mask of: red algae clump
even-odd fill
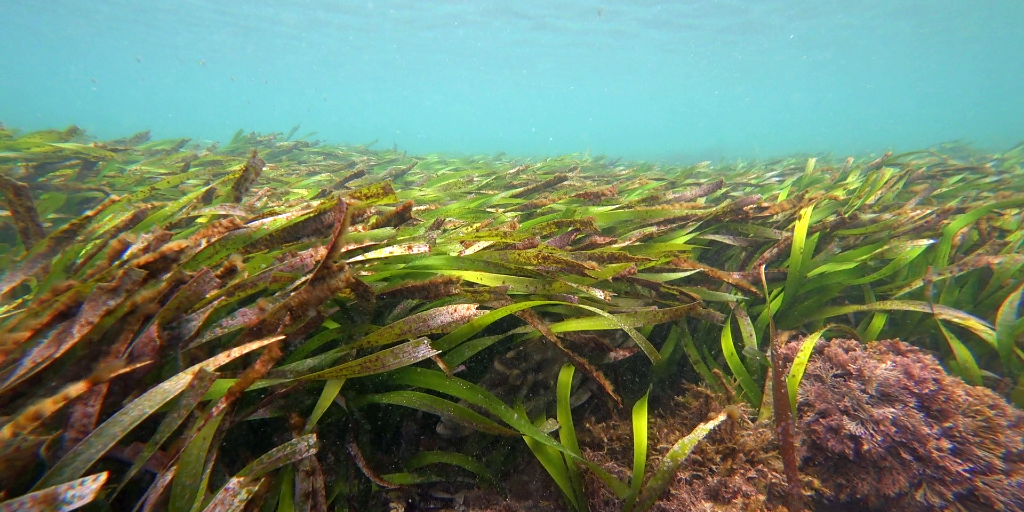
[[[988,388],[972,386],[946,373],[934,358],[922,350],[897,340],[887,340],[865,345],[849,339],[836,339],[816,346],[801,383],[798,398],[798,436],[802,438],[801,471],[814,477],[832,496],[830,502],[850,510],[951,511],[1024,511],[1024,414]],[[800,342],[788,344],[784,356],[791,362]]]

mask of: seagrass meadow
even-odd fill
[[[148,132],[101,143],[72,128],[26,133],[0,127],[0,182],[5,204],[0,229],[0,510],[340,511],[459,510],[1020,510],[1024,505],[1024,319],[1019,315],[1024,283],[1024,145],[991,155],[955,143],[899,155],[794,157],[772,161],[674,166],[578,154],[549,158],[415,156],[393,149],[325,144],[287,134],[238,133],[225,145],[150,139]]]

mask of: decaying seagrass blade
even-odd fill
[[[556,199],[545,197],[543,198],[535,199],[508,209],[509,212],[527,212],[537,210],[550,205],[556,202]]]
[[[305,461],[312,461],[317,471],[319,467],[314,456],[317,450],[316,434],[307,434],[289,441],[262,455],[225,483],[206,507],[205,512],[225,512],[241,510],[256,493],[261,481],[266,482],[264,475],[287,464],[300,462],[299,469],[296,475],[296,488],[300,489],[304,488],[300,476]],[[300,491],[296,497],[296,502],[303,504],[303,495]],[[326,510],[326,502],[325,509],[299,507],[297,510]],[[319,489],[323,493],[323,474],[322,471]]]
[[[622,406],[622,401],[615,391],[613,386],[604,374],[584,358],[566,347],[537,313],[531,310],[523,310],[515,313],[515,315],[522,319],[540,332],[549,341],[572,361],[572,364],[585,372],[598,383],[613,400],[620,406]]]
[[[62,437],[58,455],[66,454],[68,450],[82,440],[93,430],[98,423],[103,404],[110,386],[109,382],[101,382],[86,391],[74,401],[68,411],[65,430]]]
[[[73,241],[84,228],[91,223],[94,218],[119,200],[117,196],[112,196],[90,211],[61,228],[56,232],[50,235],[31,251],[26,256],[16,267],[6,272],[0,282],[0,296],[4,295],[13,288],[46,267],[54,257],[67,248],[66,246]]]
[[[127,232],[146,219],[153,207],[149,205],[145,205],[136,208],[113,226],[97,236],[105,241],[98,243],[89,251],[82,256],[69,275],[78,275],[91,264],[87,276],[95,276],[113,265],[133,243],[134,238]],[[94,260],[100,253],[104,254],[103,262],[97,264]]]
[[[104,383],[77,400],[72,406],[66,422],[67,426],[63,436],[60,455],[90,433],[98,422],[100,412],[109,385]],[[127,348],[140,329],[144,321],[148,320],[152,313],[152,307],[133,307],[129,303],[122,307],[130,312],[122,317],[118,323],[121,329],[111,345],[107,348],[101,364],[107,364],[119,360],[130,362],[148,362],[158,359],[154,356],[131,359],[124,357]],[[148,290],[133,297],[132,302],[139,304],[140,297],[149,295],[154,290]],[[122,381],[123,389],[132,389],[133,383],[128,379]],[[144,376],[143,372],[129,378],[136,381]]]
[[[593,216],[588,217],[568,219],[556,219],[538,224],[529,229],[530,233],[540,236],[546,236],[565,229],[575,229],[587,233],[596,233],[600,231]]]
[[[192,241],[198,241],[216,238],[235,230],[242,229],[245,227],[244,222],[236,216],[232,216],[209,223],[188,238]]]
[[[379,329],[346,347],[346,349],[351,350],[380,346],[411,338],[444,331],[449,331],[485,313],[477,309],[479,305],[474,303],[442,306],[408,316],[400,320]]]
[[[596,188],[574,194],[572,197],[579,198],[594,204],[600,203],[604,199],[614,197],[618,195],[618,187],[615,183],[606,187]]]
[[[870,172],[878,169],[882,167],[885,163],[888,158],[892,155],[892,151],[887,151],[883,155],[871,162],[866,165],[863,172]]]
[[[325,477],[317,458],[312,455],[301,459],[297,463],[295,486],[296,490],[296,510],[306,512],[327,512],[327,501]]]
[[[354,278],[347,270],[344,263],[336,264],[332,261],[332,255],[336,255],[342,246],[341,241],[347,228],[348,220],[346,202],[338,198],[334,216],[338,218],[335,225],[334,234],[324,257],[315,269],[306,284],[294,292],[252,324],[239,336],[235,343],[246,342],[280,332],[287,332],[288,327],[300,325],[313,315],[322,304],[350,286]]]
[[[368,205],[377,204],[389,204],[398,202],[398,197],[391,180],[385,180],[352,191],[344,196],[348,199],[359,201]]]
[[[383,373],[414,364],[437,355],[442,351],[433,348],[428,337],[423,337],[386,349],[371,354],[325,370],[302,376],[301,380],[318,380],[345,379]]]
[[[203,510],[205,512],[237,512],[243,510],[246,505],[265,481],[265,479],[257,479],[254,481],[237,477],[232,477],[221,489],[207,505]]]
[[[109,476],[109,472],[104,472],[77,479],[69,482],[45,489],[0,503],[0,512],[64,512],[74,510],[86,505],[94,500]]]
[[[115,139],[106,143],[108,146],[117,147],[123,147],[127,148],[134,147],[147,142],[151,139],[151,130],[144,130],[126,138]]]
[[[770,263],[781,256],[785,251],[789,249],[792,244],[793,240],[792,234],[786,234],[776,243],[763,252],[761,256],[752,264],[750,268],[755,269],[761,268]]]
[[[256,323],[267,309],[267,305],[272,303],[269,300],[236,310],[230,315],[222,319],[212,326],[202,331],[202,335],[184,347],[187,351],[211,340],[240,329],[250,327]],[[188,325],[181,325],[190,331],[193,336],[200,333],[198,329],[210,314],[207,307],[198,319],[191,315],[182,321]]]
[[[723,281],[731,285],[756,295],[761,295],[761,291],[752,284],[734,274],[723,271],[682,257],[678,257],[671,261],[672,265],[682,269],[689,269],[700,270],[711,278]]]
[[[68,403],[80,395],[100,385],[121,374],[148,363],[137,364],[127,367],[119,360],[96,369],[88,378],[67,385],[56,394],[32,404],[0,429],[0,444],[6,443],[16,436],[26,434]]]
[[[399,166],[393,167],[389,169],[383,173],[384,179],[397,180],[404,176],[408,173],[416,166],[418,162],[414,162],[404,166]]]
[[[224,410],[233,402],[250,386],[265,375],[282,356],[281,345],[279,340],[268,345],[255,363],[244,371],[240,377],[236,380],[221,399],[212,407],[207,415],[207,419],[213,418]]]
[[[186,312],[204,298],[220,288],[222,284],[207,267],[198,272],[186,283],[179,288],[174,293],[160,309],[147,328],[132,344],[130,351],[134,357],[138,354],[144,354],[155,353],[161,344],[178,349],[183,340],[180,336],[176,336],[177,331],[172,331],[169,335],[165,330],[168,324],[181,319]]]
[[[233,202],[237,203],[241,202],[245,194],[259,177],[266,164],[258,155],[258,151],[254,148],[250,157],[243,167],[239,176],[232,185],[231,189]]]
[[[531,236],[517,242],[505,243],[494,246],[502,250],[527,250],[539,247],[541,243],[540,237],[536,236]],[[469,253],[468,249],[462,252],[465,253]],[[490,244],[490,242],[482,242],[485,243]]]
[[[172,466],[159,474],[140,501],[142,502],[141,512],[150,512],[157,508],[162,501],[166,506],[165,497],[166,493],[170,490],[170,485],[175,475],[177,466]]]
[[[398,486],[384,479],[380,476],[370,467],[355,440],[350,440],[346,446],[348,452],[359,469],[365,476],[378,486],[388,489],[393,489],[398,487]]]
[[[148,253],[137,258],[130,263],[131,266],[147,271],[153,277],[157,277],[169,271],[184,255],[185,251],[190,248],[190,242],[185,240],[177,240],[168,242],[155,251]]]
[[[776,429],[779,443],[779,448],[783,463],[783,468],[787,483],[788,501],[787,505],[790,511],[799,511],[807,509],[803,497],[802,486],[799,476],[799,460],[796,449],[795,426],[782,367],[782,344],[779,339],[773,317],[769,315],[769,328],[771,348],[771,358],[772,402]],[[770,297],[764,272],[764,265],[760,269],[761,282],[765,292],[765,297]]]
[[[521,198],[532,194],[540,190],[550,189],[570,179],[572,177],[568,174],[558,174],[548,179],[525,187],[524,187],[512,193],[509,197],[514,198]],[[579,167],[578,166],[573,168],[578,171]]]
[[[346,201],[335,196],[325,200],[310,210],[301,214],[301,219],[269,233],[246,245],[245,252],[253,252],[275,248],[304,239],[320,238],[331,232],[343,218],[338,214],[345,214],[347,210],[347,205],[338,205]],[[259,221],[250,223],[247,227],[258,227]],[[239,230],[228,234],[226,237],[243,231]]]
[[[568,231],[544,241],[544,245],[558,249],[565,249],[579,237],[582,233],[576,229],[571,229]]]
[[[429,301],[462,293],[461,283],[463,278],[456,276],[438,276],[425,281],[404,282],[384,289],[376,293],[376,298],[381,301],[390,300],[424,300]]]
[[[320,272],[330,271],[329,267],[337,262],[344,247],[342,241],[349,227],[350,221],[350,211],[347,201],[342,198],[338,198],[333,208],[331,217],[334,219],[334,227],[331,240],[327,247],[326,255],[313,272],[314,280]]]
[[[29,377],[65,353],[89,334],[101,321],[124,301],[138,290],[146,272],[132,268],[125,268],[112,283],[97,285],[92,293],[85,300],[75,317],[56,329],[51,335],[19,360],[17,365],[4,372],[0,389],[7,389]]]
[[[144,321],[151,320],[152,315],[160,310],[160,304],[164,303],[166,297],[187,280],[188,276],[178,268],[160,281],[142,290],[131,297],[123,304],[122,309],[131,312],[125,316],[122,324],[125,328],[114,346],[110,347],[111,354],[118,354],[114,357],[123,357],[130,361],[159,360],[161,356],[160,351],[162,341],[145,344],[133,342]]]
[[[22,183],[0,174],[0,187],[3,191],[6,198],[7,209],[11,212],[15,226],[23,245],[27,251],[46,236],[28,186]]]
[[[369,225],[369,229],[377,229],[387,227],[397,227],[412,220],[412,212],[415,203],[410,200],[402,203],[393,210],[381,216],[374,219]]]
[[[691,201],[695,199],[707,196],[721,189],[725,184],[724,179],[720,178],[718,180],[699,186],[671,196],[668,198],[672,202],[684,202]]]
[[[202,368],[211,371],[247,353],[282,339],[276,336],[251,342],[222,352],[177,374],[154,387],[123,407],[56,463],[49,470],[36,485],[36,489],[54,485],[59,482],[78,477],[136,426],[184,390]]]
[[[366,169],[360,168],[353,171],[333,184],[330,188],[333,190],[341,190],[345,188],[348,183],[355,180],[366,176],[367,174]]]
[[[0,363],[4,362],[8,356],[19,348],[23,344],[59,321],[66,315],[73,311],[81,305],[82,301],[88,290],[74,282],[67,282],[51,289],[51,293],[37,299],[32,302],[27,309],[29,313],[28,318],[5,326],[0,332]]]

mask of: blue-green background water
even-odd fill
[[[680,159],[767,157],[784,153],[830,151],[838,153],[913,149],[951,139],[966,139],[982,147],[1003,148],[1024,138],[1024,4],[1021,0],[813,0],[561,1],[237,1],[143,1],[1,0],[0,7],[0,121],[22,130],[78,124],[99,138],[123,136],[148,128],[159,138],[183,136],[225,141],[237,129],[284,132],[297,123],[320,139],[336,142],[366,142],[376,139],[415,152],[497,152],[542,155],[583,151],[635,158]]]

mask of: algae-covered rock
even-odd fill
[[[815,476],[836,502],[858,509],[916,511],[949,510],[980,511],[1024,511],[1024,414],[990,389],[972,386],[946,373],[933,357],[918,348],[894,339],[864,345],[854,340],[835,339],[815,347],[799,390],[797,433],[802,439],[802,472]],[[787,345],[786,354],[791,361],[800,343]]]
[[[969,385],[945,372],[934,358],[920,349],[894,339],[865,345],[853,340],[837,339],[818,344],[809,362],[800,387],[796,431],[800,441],[801,479],[810,510],[873,511],[1024,511],[1024,414],[991,390]],[[708,436],[680,468],[673,483],[651,510],[751,511],[784,510],[784,481],[774,428],[767,422],[751,423],[746,418]],[[661,405],[651,419],[650,430],[655,462],[666,446],[711,412],[724,408],[724,397],[700,388],[694,388]],[[628,419],[624,418],[586,426],[581,442],[587,457],[615,475],[627,479],[632,435]],[[618,510],[621,504],[595,477],[590,478],[591,510]],[[791,362],[802,340],[787,345],[783,353],[786,364]]]

